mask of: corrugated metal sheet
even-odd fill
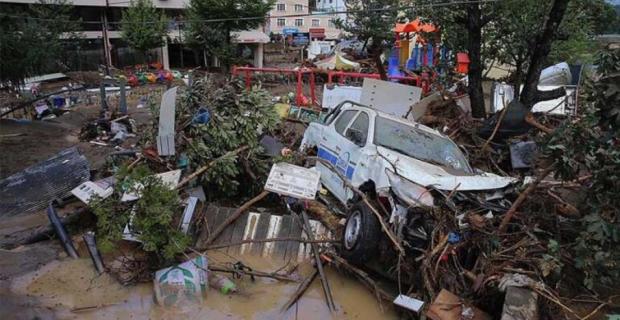
[[[73,188],[90,179],[90,171],[89,164],[86,158],[78,152],[77,148],[73,147],[60,152],[51,158],[32,166],[5,179],[0,181],[0,217],[11,216],[28,213],[45,208],[51,200],[67,197]]]

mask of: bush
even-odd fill
[[[207,108],[211,116],[210,122],[203,124],[195,124],[187,126],[184,132],[188,142],[184,148],[192,166],[198,168],[221,156],[242,146],[249,146],[248,151],[244,152],[243,158],[233,157],[219,161],[201,177],[209,194],[219,193],[229,198],[238,192],[239,181],[246,181],[245,192],[255,183],[259,185],[262,181],[256,181],[251,177],[265,177],[271,163],[261,159],[262,147],[260,143],[260,137],[264,134],[273,133],[279,122],[279,118],[273,107],[272,97],[270,93],[259,87],[254,87],[250,90],[246,90],[241,82],[233,81],[218,85],[209,78],[204,78],[195,82],[191,89],[186,91],[178,104],[177,111],[178,124],[191,123],[192,116],[196,114],[199,108]]]
[[[121,240],[125,226],[130,223],[132,230],[142,243],[142,247],[145,251],[155,253],[160,258],[164,260],[172,259],[176,254],[184,252],[189,243],[190,238],[178,230],[178,216],[182,213],[179,197],[176,190],[171,190],[157,177],[152,175],[148,168],[139,166],[130,172],[123,167],[116,176],[117,181],[113,195],[105,199],[96,198],[91,201],[90,205],[97,218],[97,234],[101,250],[108,251],[114,248],[115,242]],[[140,199],[130,202],[120,202],[124,192],[140,193],[142,195]]]
[[[620,153],[618,133],[620,125],[620,55],[620,49],[605,51],[599,54],[597,75],[586,83],[582,102],[583,114],[574,121],[568,121],[554,132],[545,146],[544,153],[556,162],[556,177],[569,181],[581,176],[592,175],[586,188],[584,200],[579,207],[582,217],[574,226],[578,238],[571,245],[576,267],[585,273],[584,284],[591,289],[596,284],[612,285],[620,280],[620,253],[616,249],[620,242],[620,198],[617,194],[620,189]]]

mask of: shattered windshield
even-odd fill
[[[449,139],[423,131],[412,126],[408,125],[382,117],[376,117],[374,140],[375,144],[404,154],[417,159],[428,162],[449,167],[458,170],[471,173],[467,161],[459,148]]]

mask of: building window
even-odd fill
[[[304,19],[295,19],[295,26],[300,27],[304,25],[303,20]]]
[[[334,28],[336,27],[334,21],[335,20],[330,19],[328,22],[328,27],[330,28]]]
[[[318,19],[312,19],[312,26],[315,27],[319,27],[320,25],[320,20]]]
[[[276,6],[276,10],[279,11],[285,11],[286,7],[286,5],[281,3],[278,3]]]
[[[278,18],[277,21],[277,26],[282,27],[286,25],[286,19],[282,18]]]
[[[295,4],[294,7],[294,11],[297,12],[303,12],[303,5],[299,4]]]

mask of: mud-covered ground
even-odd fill
[[[79,247],[80,259],[69,259],[55,241],[46,241],[12,250],[0,250],[0,319],[184,319],[188,318],[203,319],[396,319],[397,315],[389,304],[384,303],[382,311],[373,295],[356,280],[340,274],[330,268],[326,269],[338,311],[330,313],[326,306],[319,280],[315,279],[312,285],[298,302],[285,312],[280,310],[299,285],[265,278],[257,278],[254,283],[248,278],[234,279],[240,291],[232,295],[223,295],[211,288],[203,304],[191,303],[178,308],[162,308],[154,302],[152,283],[146,283],[126,287],[121,285],[108,274],[97,275],[85,248]],[[239,259],[256,270],[272,271],[281,267],[280,263],[267,258],[252,256],[233,257],[214,251],[207,256],[210,261],[220,263],[233,262]],[[307,262],[300,265],[299,276],[309,275],[311,265]]]

